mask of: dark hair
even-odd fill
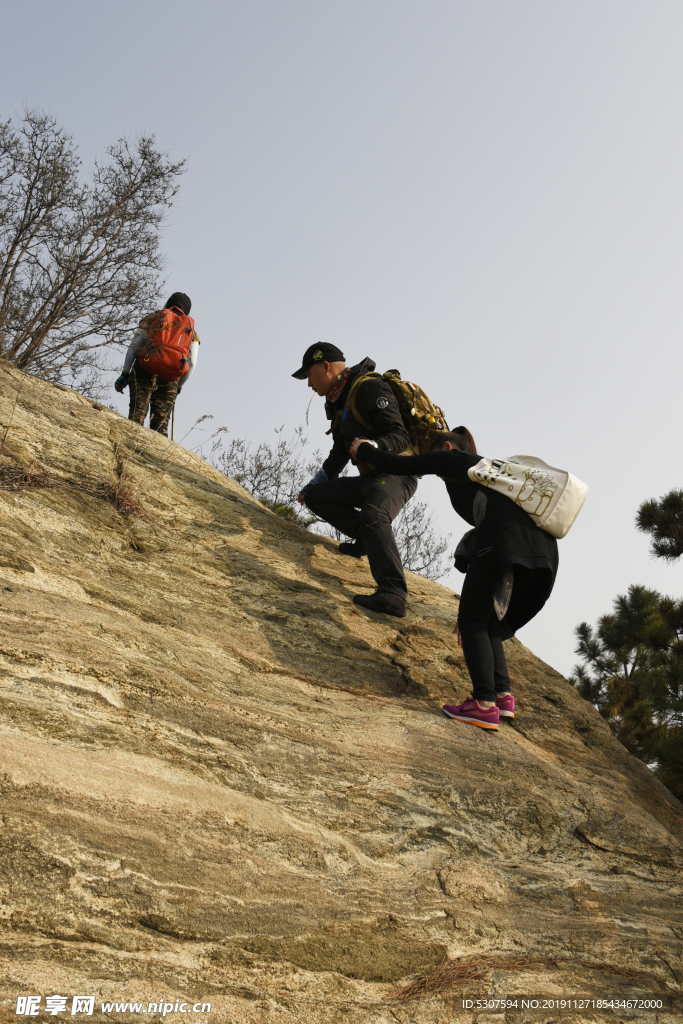
[[[188,295],[181,292],[174,292],[167,301],[165,308],[178,307],[187,315],[189,315],[192,304]]]
[[[445,442],[449,442],[458,449],[466,453],[477,454],[476,446],[473,437],[467,428],[463,426],[458,426],[452,431],[440,431],[430,449],[433,451],[443,449]]]

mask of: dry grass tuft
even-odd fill
[[[116,485],[105,483],[93,483],[87,480],[70,478],[60,478],[52,476],[45,470],[36,466],[26,467],[16,462],[2,462],[0,466],[0,490],[18,491],[27,489],[50,488],[68,486],[73,487],[95,498],[109,502],[121,513],[139,518],[149,523],[155,522],[138,499],[135,489],[128,483],[124,473]]]
[[[681,994],[669,988],[660,978],[650,973],[606,963],[570,958],[556,958],[544,956],[509,958],[489,958],[473,961],[447,960],[434,971],[418,978],[387,996],[388,1001],[403,1004],[418,999],[441,997],[447,1002],[451,1000],[454,988],[487,977],[493,970],[512,971],[525,971],[530,968],[548,969],[552,967],[571,966],[600,971],[645,984],[648,988],[655,988],[659,994],[665,994],[675,1002],[681,1002]]]
[[[96,498],[109,502],[121,513],[133,516],[151,524],[155,521],[144,508],[138,499],[135,489],[122,477],[116,485],[104,483],[94,484],[84,483],[76,484],[81,490]]]
[[[119,464],[119,479],[115,485],[104,483],[93,483],[84,479],[54,477],[42,468],[34,473],[35,465],[27,468],[21,465],[11,453],[3,454],[17,405],[26,377],[22,377],[20,385],[16,393],[9,421],[0,442],[0,490],[21,490],[31,488],[51,488],[61,486],[71,486],[93,497],[111,503],[120,513],[137,517],[151,524],[156,522],[144,508],[127,478],[129,461],[140,450],[137,443],[121,463],[119,445],[115,446],[115,456]],[[93,402],[93,407],[100,410],[106,408],[99,403]]]
[[[50,477],[48,473],[42,469],[34,472],[35,467],[24,467],[16,463],[3,463],[0,467],[0,489],[13,491],[31,488],[47,488],[57,486],[57,481]]]

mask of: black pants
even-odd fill
[[[374,473],[363,476],[339,478],[314,485],[305,491],[306,506],[316,515],[350,538],[362,540],[372,573],[379,590],[406,597],[407,591],[404,573],[391,524],[406,503],[417,490],[417,477],[401,476]]]
[[[498,620],[493,601],[496,586],[502,575],[505,567],[489,553],[471,560],[464,582],[459,606],[458,621],[465,660],[472,682],[474,698],[480,701],[495,701],[497,693],[510,691],[510,682],[502,640],[512,635],[508,625]],[[520,597],[532,583],[533,571],[515,565],[512,599]]]

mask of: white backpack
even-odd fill
[[[483,458],[468,471],[469,478],[506,496],[527,512],[540,528],[558,538],[565,537],[583,506],[588,490],[587,485],[566,471],[552,467],[539,458],[519,455],[505,460]]]

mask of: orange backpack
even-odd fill
[[[185,375],[189,370],[188,356],[194,335],[194,320],[174,307],[161,310],[154,319],[149,327],[147,340],[139,352],[137,359],[139,365],[149,375],[165,381],[174,381]]]

